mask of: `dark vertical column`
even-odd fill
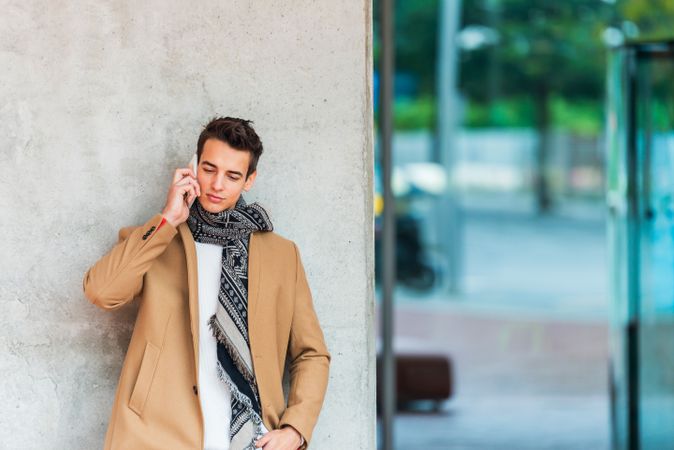
[[[628,436],[627,441],[630,450],[638,450],[640,445],[639,434],[639,334],[639,303],[640,289],[639,285],[640,257],[639,250],[640,246],[639,217],[640,213],[639,202],[639,181],[637,137],[636,129],[638,125],[637,116],[637,91],[638,87],[637,58],[635,49],[627,49],[625,64],[627,93],[626,97],[627,139],[626,153],[628,215],[627,219],[628,233],[627,245],[628,307],[628,314],[625,334],[626,344],[625,348],[627,353],[626,358]]]

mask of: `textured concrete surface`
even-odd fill
[[[121,226],[141,223],[162,208],[172,172],[189,161],[201,127],[214,115],[231,115],[253,119],[266,147],[250,199],[268,206],[277,231],[298,243],[333,360],[329,390],[313,440],[315,449],[374,449],[374,375],[372,179],[371,2],[264,1],[194,2],[181,1],[47,2],[9,0],[2,2],[0,21],[0,166],[4,175],[0,187],[0,298],[2,308],[0,339],[3,407],[0,411],[0,448],[88,449],[101,448],[117,379],[135,317],[134,307],[107,314],[88,303],[81,292],[83,272],[113,245]]]

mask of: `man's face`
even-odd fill
[[[197,170],[197,180],[201,189],[201,194],[198,198],[203,208],[212,213],[216,213],[233,208],[244,190],[248,191],[252,186],[256,175],[256,170],[246,180],[245,178],[249,165],[251,156],[250,152],[234,149],[225,142],[212,138],[207,140],[204,144]]]

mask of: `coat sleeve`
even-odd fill
[[[289,364],[290,386],[288,397],[288,405],[281,418],[279,427],[289,425],[296,429],[304,438],[305,442],[302,448],[307,448],[323,402],[328,383],[329,367],[331,356],[327,349],[319,322],[313,306],[312,296],[297,246],[293,242],[296,260],[295,300],[289,344],[290,366]]]
[[[118,235],[118,241],[113,248],[86,271],[83,280],[83,290],[86,297],[90,302],[103,309],[108,310],[117,309],[130,301],[139,294],[143,286],[143,278],[157,256],[163,252],[177,232],[176,227],[165,221],[161,213],[157,213],[144,224],[140,226],[125,227],[120,229]]]

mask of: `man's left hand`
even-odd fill
[[[295,450],[300,447],[301,439],[300,433],[291,426],[287,426],[280,429],[270,431],[263,435],[260,439],[255,442],[255,446],[258,448],[264,448],[264,450]]]

